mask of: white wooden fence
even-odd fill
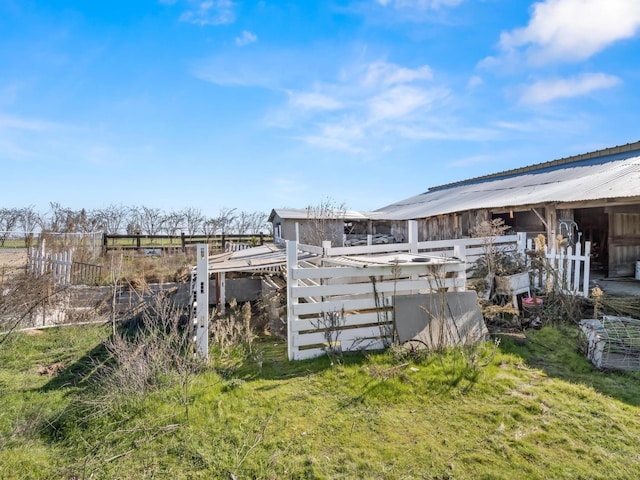
[[[590,269],[590,258],[591,242],[586,241],[583,246],[579,243],[559,249],[554,245],[545,248],[545,265],[531,271],[532,286],[547,289],[552,285],[566,293],[585,297],[589,297]],[[534,249],[532,240],[528,240],[527,249],[532,252]]]
[[[319,247],[298,245],[296,241],[287,241],[288,347],[289,359],[298,360],[319,356],[328,349],[338,349],[343,352],[358,350],[379,349],[390,343],[393,332],[393,301],[396,295],[442,291],[463,291],[466,283],[465,264],[463,260],[416,254],[396,253],[386,256],[360,257],[334,255],[318,257],[314,260],[298,261],[298,251],[314,250]]]
[[[417,242],[417,228],[412,228],[410,223],[408,243],[344,247],[331,247],[330,242],[325,242],[322,247],[299,244],[294,241],[287,241],[288,350],[290,359],[302,359],[315,357],[332,348],[344,351],[381,348],[390,341],[393,319],[393,299],[395,295],[441,291],[464,291],[467,268],[486,252],[488,246],[525,255],[527,250],[533,250],[532,241],[527,242],[525,233],[510,236],[423,242]],[[543,286],[551,280],[566,293],[583,296],[589,296],[590,243],[586,242],[584,248],[580,245],[557,250],[553,247],[545,249],[546,268],[531,272],[533,286]],[[298,261],[298,251],[318,255],[316,260]],[[409,261],[412,256],[423,261]]]
[[[60,284],[71,284],[72,260],[72,250],[58,253],[45,253],[44,241],[39,248],[30,248],[28,254],[28,272],[37,275],[51,274],[55,283]]]

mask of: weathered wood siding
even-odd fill
[[[634,276],[636,261],[640,260],[640,209],[637,207],[613,207],[607,210],[609,214],[609,230],[610,234],[609,239],[609,269],[608,276],[615,277]]]

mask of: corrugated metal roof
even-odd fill
[[[267,244],[260,246],[232,252],[228,252],[209,256],[208,263],[210,273],[223,272],[250,271],[258,271],[262,269],[276,267],[286,265],[286,252],[284,249],[272,244]]]
[[[627,153],[628,158],[619,158],[620,154],[610,157],[593,158],[572,163],[554,165],[542,164],[542,168],[523,172],[506,172],[503,177],[471,180],[436,189],[414,196],[379,209],[374,212],[373,218],[392,220],[402,220],[424,218],[438,215],[483,208],[517,207],[523,205],[532,205],[550,202],[571,202],[640,196],[640,152]]]
[[[307,209],[273,209],[269,217],[269,221],[273,221],[275,215],[278,215],[281,219],[300,220],[317,219],[316,213]],[[349,221],[350,220],[366,220],[370,217],[366,213],[353,210],[332,210],[327,212],[323,219],[340,219]]]

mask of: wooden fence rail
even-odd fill
[[[200,235],[191,237],[185,234],[177,236],[163,235],[103,235],[103,253],[112,250],[128,250],[143,251],[148,250],[152,253],[164,251],[177,250],[184,252],[191,246],[195,247],[196,244],[208,244],[211,250],[228,250],[230,244],[246,244],[255,246],[262,245],[266,242],[272,241],[272,236],[263,234],[227,234],[223,233],[209,236]]]

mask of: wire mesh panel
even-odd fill
[[[628,317],[606,315],[600,320],[593,319],[581,320],[580,326],[584,334],[582,347],[584,352],[596,367],[603,368],[629,370],[640,370],[640,320]]]

